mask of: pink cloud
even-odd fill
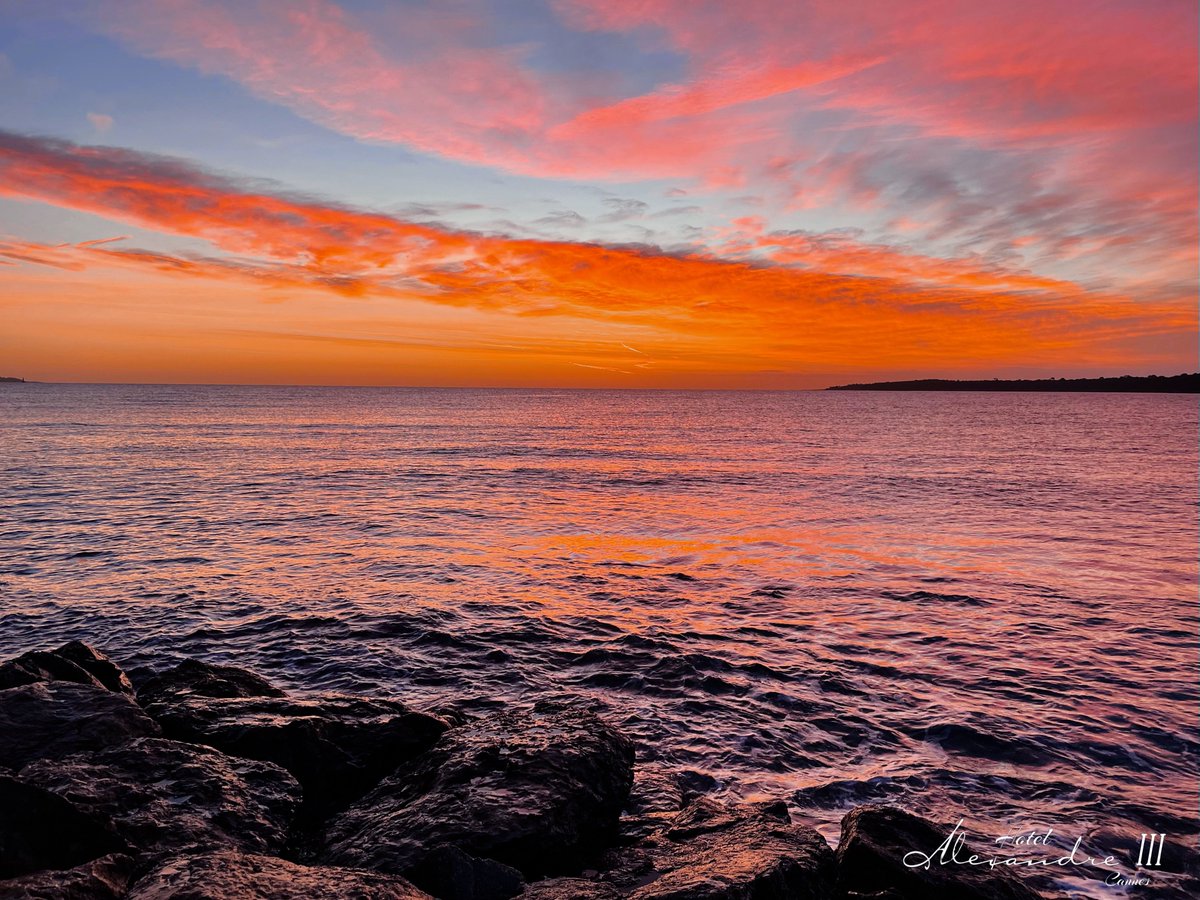
[[[100,6],[94,22],[142,52],[233,79],[256,95],[345,134],[532,176],[597,179],[672,178],[702,191],[751,190],[781,209],[871,211],[896,222],[930,223],[922,237],[971,252],[1019,254],[1038,263],[1087,259],[1116,277],[1147,278],[1161,262],[1161,278],[1185,278],[1195,265],[1197,11],[1194,4],[1063,0],[997,3],[944,0],[700,3],[690,0],[558,0],[552,5],[567,27],[631,35],[649,49],[676,54],[684,74],[635,96],[606,96],[600,71],[539,71],[526,45],[496,45],[490,24],[506,14],[502,3],[489,12],[463,0],[367,19],[326,0],[298,3],[117,0]]]

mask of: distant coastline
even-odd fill
[[[1131,376],[1088,378],[960,380],[931,379],[839,385],[826,388],[831,391],[984,391],[1007,392],[1118,392],[1155,393],[1200,393],[1200,372],[1170,376]]]
[[[25,379],[17,377],[12,377],[0,376],[0,383],[26,383]]]

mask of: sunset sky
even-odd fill
[[[905,0],[741,0],[737,3],[685,0],[63,0],[0,0],[0,374],[40,380],[259,383],[801,388],[880,378],[1178,373],[1197,369],[1197,4],[1191,0]]]

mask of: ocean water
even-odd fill
[[[636,740],[641,761],[684,771],[694,789],[754,799],[782,797],[834,842],[842,812],[862,802],[889,801],[966,828],[985,850],[997,836],[1053,828],[1052,843],[1130,859],[1141,833],[1167,834],[1164,868],[1176,868],[1197,833],[1197,400],[1178,395],[552,391],[44,385],[0,385],[0,656],[85,638],[135,671],[194,656],[251,667],[290,689],[386,693],[421,705],[479,711],[565,693],[590,696]],[[1064,896],[1121,897],[1079,867],[1064,867],[1039,882]],[[1154,872],[1154,884],[1129,896],[1170,896],[1173,876]]]

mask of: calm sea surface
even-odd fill
[[[946,822],[962,817],[980,845],[1023,829],[1054,827],[1056,840],[1127,859],[1141,832],[1168,834],[1167,856],[1194,843],[1197,819],[1197,406],[1195,397],[1063,394],[704,393],[0,385],[0,656],[81,637],[136,670],[193,655],[254,668],[289,688],[391,694],[416,703],[479,710],[565,692],[593,696],[638,742],[640,759],[687,771],[695,788],[753,798],[783,796],[834,840],[842,810],[867,801],[897,802]],[[1120,896],[1068,868],[1056,883],[1089,896]]]

